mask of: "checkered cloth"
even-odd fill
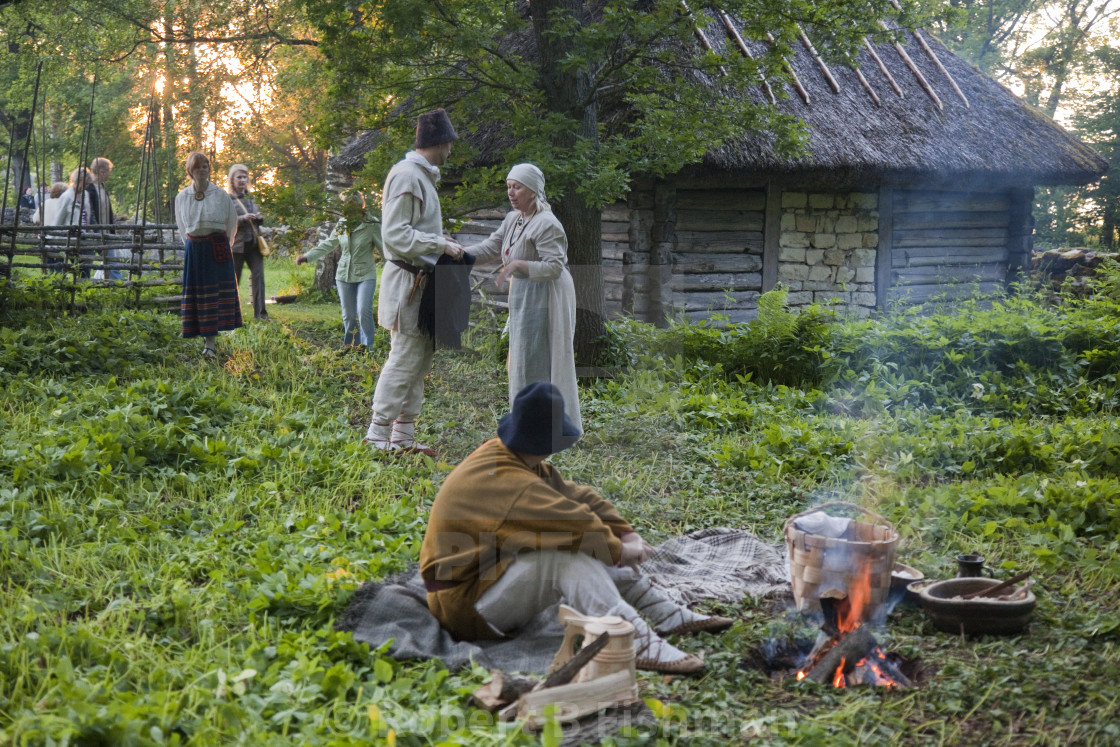
[[[782,597],[791,595],[786,544],[767,544],[756,536],[743,530],[724,528],[712,528],[671,539],[656,548],[650,558],[638,569],[678,604],[689,606],[704,600],[715,600],[732,603],[746,596],[765,597]]]
[[[512,672],[540,673],[546,671],[562,641],[563,630],[557,619],[556,605],[540,613],[513,637],[496,641],[456,642],[439,624],[426,607],[425,589],[416,566],[381,582],[368,582],[357,590],[335,627],[352,632],[356,640],[365,642],[375,649],[388,643],[387,654],[397,659],[438,658],[451,670],[473,663],[489,668]],[[708,529],[670,540],[657,548],[640,570],[678,602],[686,605],[706,599],[734,602],[746,596],[779,596],[790,593],[784,545],[769,545],[746,531],[730,529]]]

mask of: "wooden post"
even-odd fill
[[[1008,233],[1008,258],[1007,281],[1013,282],[1029,271],[1031,256],[1033,249],[1033,232],[1034,222],[1032,213],[1034,194],[1034,188],[1009,190],[1010,199]]]
[[[762,284],[761,289],[764,293],[774,288],[777,283],[780,248],[781,222],[782,208],[781,210],[782,189],[771,181],[767,183],[763,233]]]
[[[891,269],[893,246],[893,190],[890,186],[882,185],[879,190],[878,205],[879,216],[875,279],[876,307],[881,310],[886,308],[891,278]]]
[[[650,251],[649,286],[649,308],[646,321],[659,326],[665,326],[667,314],[672,308],[673,299],[670,284],[672,273],[672,253],[676,244],[676,184],[658,180],[654,186],[654,198],[652,236]]]

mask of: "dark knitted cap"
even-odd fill
[[[417,149],[431,147],[455,141],[458,137],[445,110],[441,108],[428,113],[420,115],[417,120],[415,141],[412,147]]]
[[[582,434],[580,428],[571,421],[566,414],[562,395],[551,382],[536,382],[525,387],[516,395],[510,412],[500,419],[498,434],[501,441],[510,450],[532,455],[547,455],[561,451],[573,445]]]

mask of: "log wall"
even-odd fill
[[[765,223],[766,193],[761,189],[693,189],[677,189],[675,205],[676,216],[675,239],[670,255],[671,271],[667,277],[666,311],[676,317],[694,321],[715,316],[725,317],[731,321],[746,321],[756,314],[758,297],[762,291],[763,232]]]
[[[1006,284],[1013,255],[1009,248],[1012,209],[1016,202],[1008,192],[961,192],[912,189],[895,189],[893,193],[893,213],[889,284],[885,294],[886,303],[921,303],[934,298],[956,299],[998,290]],[[1015,262],[1022,265],[1021,250],[1016,252]]]
[[[839,310],[861,317],[894,303],[920,303],[935,298],[957,298],[996,291],[1017,276],[1031,250],[1031,189],[996,192],[955,192],[943,189],[883,187],[873,191],[790,190],[771,183],[752,188],[728,188],[664,181],[637,186],[624,202],[605,206],[602,216],[602,249],[606,312],[609,317],[628,316],[659,324],[670,318],[696,320],[715,317],[736,323],[755,318],[759,295],[781,283],[791,307],[802,308],[814,303],[835,304]],[[467,246],[486,236],[500,223],[504,209],[475,213],[456,235]],[[501,301],[497,289],[482,285]]]

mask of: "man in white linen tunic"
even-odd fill
[[[378,379],[373,398],[371,421],[365,440],[380,450],[400,449],[433,453],[429,448],[415,442],[415,423],[423,402],[425,377],[431,369],[434,347],[432,339],[418,328],[418,316],[426,270],[431,269],[442,252],[456,259],[462,256],[463,246],[444,234],[437,186],[440,166],[446,162],[457,136],[445,111],[438,109],[418,118],[414,148],[390,170],[383,188],[382,235],[384,256],[388,260],[382,273],[378,309],[378,324],[390,331],[391,350]]]

